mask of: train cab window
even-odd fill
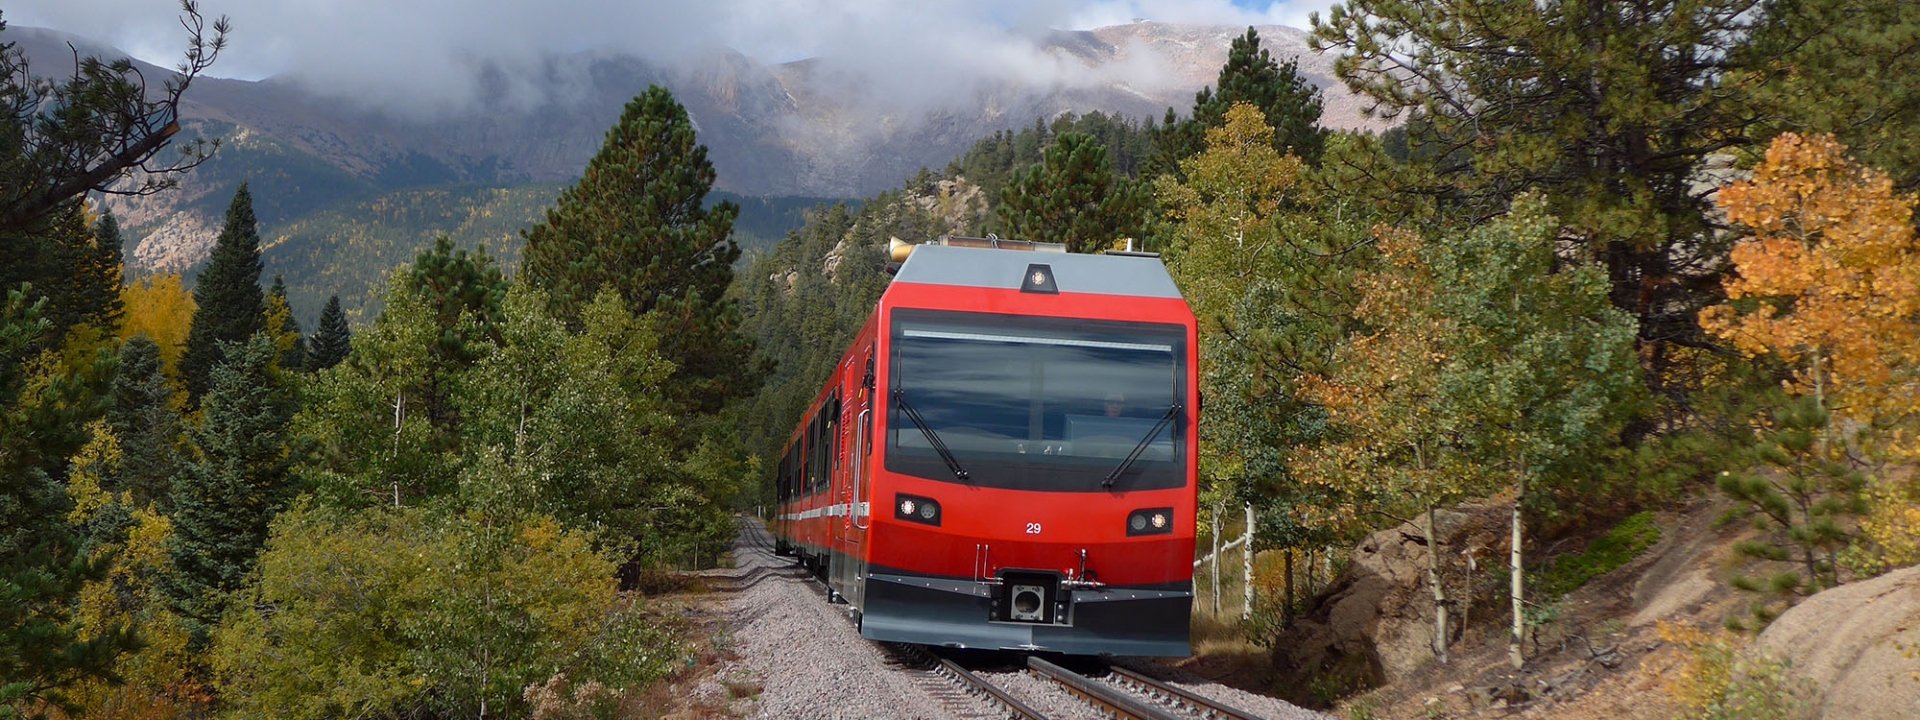
[[[935,480],[962,481],[989,487],[1078,492],[1179,487],[1185,483],[1187,383],[1186,329],[1180,325],[1011,316],[901,309],[893,313],[886,469]]]

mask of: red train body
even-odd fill
[[[1197,333],[1193,314],[1157,258],[979,249],[941,244],[915,248],[794,432],[777,474],[777,546],[822,573],[834,595],[856,609],[866,638],[928,645],[1132,656],[1188,656],[1197,476]]]

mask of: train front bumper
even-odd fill
[[[1056,652],[1065,654],[1152,657],[1190,657],[1189,621],[1193,597],[1189,585],[1184,589],[1108,587],[1067,591],[1070,607],[1069,624],[1042,624],[991,621],[994,585],[977,581],[876,573],[866,578],[861,634],[868,639],[948,647]]]

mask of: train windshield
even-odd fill
[[[964,482],[986,487],[1081,492],[1167,488],[1183,486],[1190,404],[1186,397],[1186,332],[1182,326],[900,309],[893,313],[886,469],[931,479]]]

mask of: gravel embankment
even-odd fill
[[[758,523],[744,520],[733,570],[702,573],[731,592],[722,609],[731,630],[715,640],[735,659],[724,664],[695,693],[709,698],[736,698],[725,703],[728,711],[745,717],[826,719],[847,718],[971,719],[997,714],[988,702],[959,691],[957,682],[946,679],[904,653],[861,638],[841,605],[828,604],[823,588],[786,558],[772,555],[772,540]],[[1102,715],[1055,684],[1010,664],[972,670],[1038,710],[1060,720],[1091,720]],[[1275,720],[1327,720],[1327,716],[1298,708],[1282,701],[1237,690],[1162,665],[1128,661],[1127,667]]]

